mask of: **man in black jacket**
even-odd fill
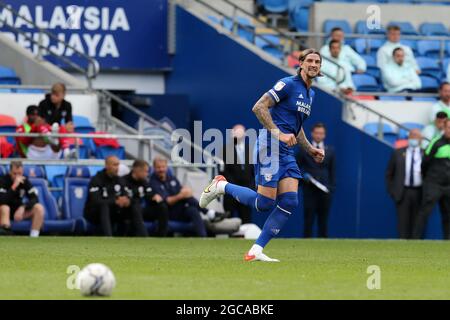
[[[10,165],[10,173],[0,178],[0,234],[11,234],[10,227],[10,222],[12,218],[16,222],[28,219],[32,219],[32,223],[30,233],[30,237],[38,237],[44,220],[45,210],[43,206],[39,202],[36,188],[33,187],[29,181],[23,174],[23,166],[21,162],[17,161],[13,161]]]
[[[64,84],[60,83],[57,83],[52,86],[51,93],[46,95],[44,100],[39,103],[39,116],[45,119],[46,123],[51,125],[57,122],[60,126],[63,119],[66,124],[73,121],[72,114],[72,108],[71,103],[65,100],[66,88]]]
[[[323,144],[326,137],[326,129],[323,123],[318,123],[313,126],[311,134],[312,140],[312,145],[325,151],[325,157],[323,162],[318,163],[309,155],[301,149],[297,157],[298,164],[304,175],[305,181],[303,189],[304,207],[304,237],[308,238],[312,236],[314,222],[317,215],[318,222],[318,236],[325,239],[328,235],[328,217],[332,198],[331,194],[335,188],[335,155],[333,147]]]
[[[150,185],[148,177],[149,175],[149,166],[147,162],[143,160],[136,160],[133,164],[131,172],[123,177],[128,192],[129,192],[132,203],[131,206],[133,210],[138,211],[138,215],[143,216],[145,221],[158,221],[158,226],[156,232],[157,236],[162,237],[166,236],[168,231],[168,219],[169,213],[167,204],[163,200],[162,196],[155,192]],[[147,233],[145,229],[143,230]]]
[[[250,162],[252,155],[252,146],[245,142],[245,126],[238,124],[233,127],[232,134],[233,141],[225,146],[223,158],[225,165],[223,173],[228,182],[255,190],[253,166]],[[224,195],[224,208],[228,213],[237,212],[243,223],[251,223],[251,208],[238,202],[232,197],[228,195]]]
[[[422,195],[422,186],[421,165],[423,156],[423,152],[420,147],[421,145],[421,134],[418,129],[414,129],[409,132],[408,143],[408,147],[395,150],[392,155],[388,164],[385,176],[387,188],[388,192],[395,202],[397,210],[399,239],[408,239],[412,238],[414,223],[418,215],[419,208]]]
[[[450,241],[450,119],[447,119],[444,128],[444,134],[440,137],[435,138],[429,145],[425,152],[424,158],[422,162],[423,188],[423,194],[422,201],[417,219],[414,228],[413,238],[419,239],[423,236],[428,218],[436,204],[439,203],[441,213],[443,229],[443,238]]]
[[[132,210],[130,197],[125,187],[123,179],[118,176],[120,161],[116,156],[108,156],[105,161],[105,169],[97,173],[91,180],[89,184],[89,191],[84,210],[84,216],[91,223],[100,226],[103,236],[113,236],[113,224],[123,224],[128,220],[132,220],[132,224],[136,235],[141,236],[145,236],[145,228],[143,224],[142,216],[136,210]]]

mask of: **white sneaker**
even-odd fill
[[[218,182],[222,181],[226,181],[225,177],[221,175],[217,175],[211,182],[204,190],[201,195],[199,201],[199,206],[202,208],[206,208],[208,204],[221,195],[225,193],[224,192],[219,190],[217,186]]]
[[[264,254],[265,253],[260,252],[260,253],[253,254],[247,253],[244,256],[244,260],[248,262],[254,261],[273,262],[281,262],[277,259],[273,259]]]

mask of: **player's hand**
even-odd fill
[[[121,198],[123,198],[122,203],[123,207],[129,207],[130,205],[130,199],[128,197],[124,196]]]
[[[24,182],[25,178],[24,176],[16,176],[14,180],[13,185],[10,187],[14,190],[21,184]]]
[[[25,207],[23,206],[21,206],[15,211],[14,216],[14,220],[17,221],[22,221],[24,217],[25,209]]]
[[[154,201],[158,203],[160,203],[164,200],[163,199],[159,194],[155,194],[152,199]]]
[[[295,135],[294,134],[290,134],[280,133],[279,136],[279,140],[285,143],[290,147],[292,147],[296,145],[297,144],[297,140]]]
[[[322,163],[325,157],[325,152],[323,149],[315,148],[314,147],[310,149],[309,153],[314,159],[317,163]]]
[[[180,192],[182,195],[184,200],[185,199],[192,197],[193,194],[191,189],[188,187],[182,187],[182,188]]]

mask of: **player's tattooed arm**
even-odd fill
[[[277,126],[274,124],[273,120],[269,111],[270,108],[275,105],[275,103],[268,93],[265,93],[256,103],[252,109],[261,124],[268,130],[278,130]]]
[[[297,137],[297,143],[308,153],[310,153],[313,148],[312,144],[309,142],[304,132],[303,127],[300,131],[300,132]]]

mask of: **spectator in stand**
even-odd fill
[[[125,184],[124,180],[118,176],[120,161],[116,156],[108,156],[105,161],[105,169],[97,173],[91,180],[89,184],[88,195],[84,210],[84,215],[87,220],[93,224],[99,227],[101,234],[105,236],[113,236],[115,225],[125,228],[126,221],[131,220],[134,233],[135,236],[145,237],[147,234],[143,221],[141,211],[133,209],[131,198]]]
[[[341,45],[341,51],[339,55],[339,59],[343,62],[350,67],[350,72],[361,73],[365,73],[367,66],[365,60],[347,44],[345,44],[344,36],[344,32],[340,27],[336,27],[331,30],[330,38],[325,45],[321,48],[320,52],[323,56],[328,58],[332,57],[329,42],[334,41],[338,41]]]
[[[177,178],[169,174],[168,169],[167,160],[163,158],[158,157],[154,159],[153,165],[154,171],[151,177],[150,182],[152,189],[162,197],[169,207],[169,216],[170,220],[174,220],[190,222],[194,223],[195,234],[200,237],[206,237],[207,235],[204,221],[200,212],[198,202],[193,196],[192,190],[189,188],[181,185]]]
[[[425,139],[422,142],[422,148],[426,149],[430,142],[434,139],[443,134],[445,123],[448,118],[448,116],[445,112],[441,111],[439,111],[436,115],[436,117],[434,123],[428,125],[423,129],[422,134]]]
[[[444,126],[444,134],[434,139],[429,145],[425,152],[424,158],[422,162],[423,190],[423,195],[418,217],[415,224],[413,235],[414,239],[419,239],[423,237],[427,221],[436,204],[439,203],[443,229],[443,238],[450,241],[450,150],[450,119],[447,119]]]
[[[61,148],[59,139],[47,136],[51,133],[58,133],[60,128],[57,126],[51,126],[45,123],[45,120],[36,113],[36,106],[29,106],[26,111],[27,115],[27,119],[24,124],[17,128],[17,133],[38,133],[44,135],[41,137],[17,137],[16,140],[19,154],[33,160],[40,160],[59,159],[61,154]]]
[[[76,153],[76,149],[75,147],[77,143],[79,146],[83,145],[83,139],[79,138],[64,137],[59,139],[62,151],[62,154],[65,159],[69,159],[77,157]],[[61,126],[60,127],[59,133],[64,134],[74,134],[75,130],[73,122],[70,122],[66,124]]]
[[[386,63],[381,70],[382,76],[383,84],[387,91],[394,93],[406,91],[406,92],[416,90],[421,88],[421,80],[417,74],[414,66],[410,64],[410,62],[406,61],[404,48],[399,47],[393,50],[393,60]]]
[[[11,225],[11,219],[17,222],[24,220],[31,219],[31,224],[30,237],[38,237],[44,220],[45,213],[45,209],[39,202],[37,191],[23,174],[23,166],[21,162],[17,161],[13,161],[10,165],[10,171],[7,175],[0,177],[0,234],[7,235],[13,234],[10,229]]]
[[[338,89],[345,94],[349,94],[356,89],[352,79],[351,71],[352,67],[345,59],[342,59],[342,45],[340,41],[334,40],[329,41],[329,50],[330,54],[329,60],[324,60],[321,68],[321,72],[325,75],[317,79],[317,83],[323,86],[332,90]],[[328,61],[331,60],[332,62]]]
[[[441,111],[445,112],[450,119],[450,83],[448,82],[443,82],[440,86],[439,90],[439,94],[440,100],[432,106],[432,109],[430,113],[430,117],[429,119],[430,123],[433,123],[435,119],[436,114]]]
[[[395,25],[392,25],[387,27],[387,41],[379,49],[377,53],[377,64],[380,69],[383,69],[389,62],[393,62],[393,53],[394,49],[398,48],[402,48],[404,52],[405,57],[405,61],[415,70],[416,74],[420,74],[420,69],[414,56],[413,52],[410,47],[407,46],[400,43],[401,32],[399,27]]]
[[[66,90],[66,86],[62,83],[57,83],[52,86],[51,93],[46,95],[44,100],[39,103],[39,115],[44,119],[47,124],[52,125],[56,123],[61,126],[63,119],[66,124],[73,121],[72,114],[72,108],[71,103],[65,100]]]

